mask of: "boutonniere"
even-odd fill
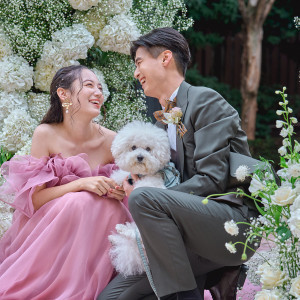
[[[164,112],[163,114],[164,118],[162,120],[163,123],[168,124],[175,124],[177,128],[177,134],[179,134],[182,139],[183,135],[187,132],[187,130],[181,120],[181,119],[183,115],[181,108],[177,107],[173,107],[173,108],[168,111],[170,112]]]

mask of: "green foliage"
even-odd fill
[[[13,155],[12,153],[5,151],[1,146],[0,151],[0,166],[5,162],[11,159]]]

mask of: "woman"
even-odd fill
[[[8,195],[13,194],[12,206],[16,209],[12,226],[6,233],[0,242],[0,299],[94,299],[114,276],[108,253],[110,246],[107,236],[114,230],[116,224],[131,221],[128,209],[121,203],[125,193],[109,176],[115,167],[110,149],[115,133],[93,122],[94,118],[98,115],[104,100],[101,86],[95,74],[84,66],[70,66],[59,70],[54,77],[50,87],[51,99],[51,106],[41,123],[35,130],[32,141],[31,156],[17,157],[1,166],[7,182],[1,190],[0,198],[8,202]]]

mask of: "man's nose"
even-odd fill
[[[138,68],[136,68],[134,73],[134,77],[137,79],[139,79],[140,72],[139,72]]]

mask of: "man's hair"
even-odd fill
[[[179,32],[172,28],[168,27],[158,28],[153,30],[149,33],[140,37],[135,41],[131,42],[130,55],[134,62],[135,60],[137,51],[139,47],[145,47],[148,52],[155,58],[161,53],[166,50],[170,50],[173,54],[177,69],[184,77],[191,58],[191,56],[188,44],[186,40]]]

